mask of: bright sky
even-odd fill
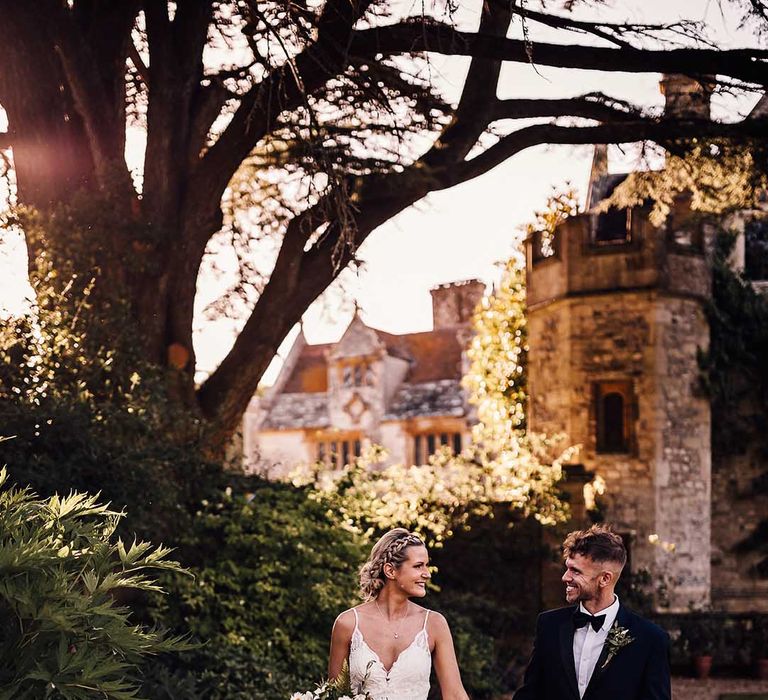
[[[368,325],[394,333],[427,330],[431,327],[430,287],[447,282],[476,277],[491,282],[497,277],[496,263],[509,257],[517,232],[543,204],[549,193],[569,181],[584,197],[592,152],[591,147],[537,147],[522,153],[483,176],[451,190],[431,195],[374,231],[358,252],[365,265],[347,286]],[[592,74],[587,72],[509,65],[503,72],[499,97],[561,97],[598,91],[617,97],[660,107],[663,101],[658,89],[658,75]],[[621,7],[636,6],[632,17],[642,21],[677,20],[683,11],[688,18],[707,21],[723,46],[747,43],[746,34],[738,30],[735,16],[722,16],[715,0],[621,2]],[[326,342],[338,339],[352,316],[352,303],[342,303],[338,295],[329,295],[326,303],[316,303],[304,317],[304,332],[310,342]],[[243,321],[206,321],[199,315],[195,340],[199,369],[211,371],[226,353]],[[0,242],[0,308],[15,309],[27,289],[21,241],[10,238]],[[439,65],[448,89],[458,89],[466,61],[453,59]],[[627,170],[636,165],[633,150],[609,149],[610,170]],[[199,311],[218,293],[224,283],[202,278],[199,284]],[[727,118],[752,106],[720,98],[714,105],[714,116]],[[142,138],[134,134],[132,150],[126,154],[129,161],[141,158]],[[264,379],[268,383],[275,378],[279,357]],[[297,331],[293,332],[279,354],[285,355]],[[0,131],[6,126],[0,110]]]

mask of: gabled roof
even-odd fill
[[[458,380],[462,377],[461,364],[462,348],[457,337],[457,328],[446,328],[430,331],[397,335],[371,329],[379,338],[389,355],[408,361],[411,366],[404,380],[409,383],[423,383],[449,379]],[[307,344],[302,349],[280,393],[315,393],[327,391],[327,363],[330,356],[339,344],[323,344],[311,345]]]

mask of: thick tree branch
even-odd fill
[[[367,9],[371,0],[355,3],[344,0],[334,0],[325,5],[318,27],[318,40],[298,56],[275,70],[266,79],[249,90],[243,97],[228,126],[200,161],[192,176],[190,191],[196,199],[218,203],[233,174],[256,145],[273,127],[280,112],[305,104],[307,96],[321,87],[331,78],[342,72],[348,63],[350,39],[354,25]]]
[[[457,108],[454,112],[452,121],[444,130],[432,148],[422,159],[426,167],[434,168],[446,163],[463,161],[491,120],[496,104],[497,86],[502,64],[499,60],[476,57],[472,59]],[[512,15],[509,4],[485,4],[478,31],[485,35],[502,38],[506,35]]]
[[[263,374],[282,341],[305,311],[290,301],[304,283],[300,273],[304,247],[309,238],[327,218],[332,197],[328,196],[295,217],[288,225],[273,271],[250,316],[227,356],[198,390],[198,402],[204,415],[227,432],[244,411]],[[334,268],[330,264],[329,273]]]
[[[339,266],[334,264],[334,253],[342,231],[333,222],[318,243],[301,253],[309,234],[325,219],[326,212],[316,206],[299,216],[291,224],[269,283],[227,358],[200,389],[198,399],[204,413],[223,434],[232,430],[254,392],[266,367],[284,338],[306,309],[352,259],[354,249],[361,244],[373,230],[432,191],[452,186],[481,174],[526,148],[547,143],[575,144],[632,142],[644,139],[653,139],[662,142],[696,133],[709,136],[760,135],[768,126],[767,120],[746,121],[736,125],[725,125],[708,122],[694,124],[690,121],[655,121],[646,120],[587,127],[563,127],[552,124],[534,125],[515,132],[472,160],[447,166],[441,171],[431,171],[421,160],[402,173],[368,176],[357,180],[354,193],[355,209],[353,213],[355,228],[354,246],[345,246]],[[573,101],[569,101],[568,113],[573,114]]]
[[[682,139],[690,139],[692,133],[698,138],[715,137],[762,137],[768,129],[768,119],[752,119],[733,124],[724,124],[708,121],[681,120],[677,121],[636,121],[581,127],[567,127],[550,123],[535,125],[518,130],[507,136],[478,156],[461,164],[457,164],[450,170],[436,176],[442,185],[438,189],[449,188],[485,173],[523,150],[537,145],[550,144],[571,144],[632,143],[645,140],[652,140],[661,143]]]
[[[515,119],[549,117],[575,117],[605,121],[623,121],[636,120],[640,115],[640,110],[622,102],[612,100],[602,95],[585,95],[580,97],[561,99],[510,99],[497,101],[490,121],[496,121],[504,119]]]
[[[173,23],[169,18],[166,3],[148,3],[146,12],[147,32],[150,53],[149,96],[145,181],[147,211],[156,223],[169,228],[175,225],[174,219],[188,179],[187,165],[192,135],[193,105],[201,90],[200,83],[203,75],[202,56],[212,12],[211,3],[207,0],[191,0],[179,4]]]
[[[690,75],[710,75],[723,74],[752,83],[768,86],[768,51],[753,49],[718,50],[714,49],[692,49],[651,50],[597,47],[543,43],[531,43],[519,40],[458,31],[449,25],[440,23],[420,24],[407,22],[381,28],[356,31],[352,39],[351,49],[356,55],[373,56],[380,54],[408,53],[426,51],[449,55],[462,55],[564,68],[617,72],[648,73],[682,73]]]
[[[348,235],[333,217],[333,212],[322,203],[301,214],[292,221],[268,284],[228,356],[198,391],[198,401],[204,414],[223,436],[234,430],[259,381],[280,344],[311,303],[328,287],[352,259],[354,250],[361,245],[371,232],[390,218],[425,196],[429,190],[429,180],[416,168],[407,172],[387,175],[371,175],[357,179],[352,196],[356,206],[351,213],[354,220],[354,240],[352,245],[344,245],[340,261],[335,258],[340,237]],[[312,247],[304,252],[304,245],[309,236],[325,221],[329,227]]]
[[[84,124],[90,143],[97,175],[102,184],[106,184],[113,173],[115,165],[123,160],[122,152],[124,125],[114,110],[112,97],[105,88],[98,70],[98,57],[93,54],[87,41],[67,9],[61,6],[58,12],[50,11],[47,17],[51,32],[56,41],[55,47],[60,57],[71,91]]]

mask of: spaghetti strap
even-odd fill
[[[425,632],[426,630],[426,629],[428,618],[430,611],[431,610],[426,610],[426,613],[423,628],[422,628]]]
[[[359,620],[358,613],[355,607],[353,607],[352,610],[354,614],[355,620],[355,630],[359,630]]]

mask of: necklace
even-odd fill
[[[408,616],[409,612],[409,606],[407,603],[405,614],[399,619],[397,627],[392,630],[393,636],[395,639],[399,639],[402,625],[404,619]],[[374,600],[375,605],[379,613],[382,618],[386,622],[389,627],[394,627],[389,619],[384,614],[379,606],[378,601]]]

